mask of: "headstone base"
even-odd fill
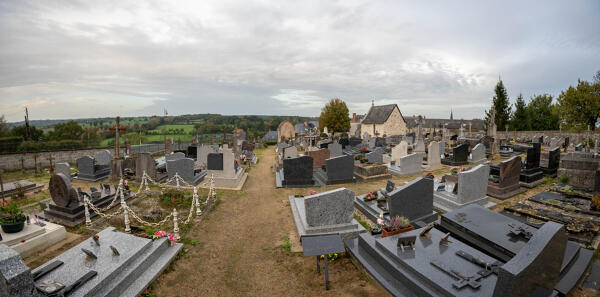
[[[526,191],[526,190],[521,188],[519,184],[516,184],[512,186],[502,188],[497,185],[490,182],[488,185],[487,191],[487,195],[488,195],[497,199],[501,200],[505,200],[509,198],[513,197]]]
[[[41,227],[35,224],[25,225],[23,232],[7,234],[0,231],[3,239],[0,243],[5,244],[19,253],[23,257],[28,257],[58,243],[66,238],[66,230],[64,226],[59,225],[48,222],[44,222],[45,226]]]
[[[318,183],[321,185],[331,185],[338,184],[351,183],[355,183],[356,179],[353,175],[351,178],[343,179],[339,179],[333,180],[328,178],[327,174],[323,169],[319,169],[313,173],[313,179]]]
[[[466,203],[461,203],[457,202],[456,194],[449,193],[445,191],[434,191],[434,197],[433,203],[435,208],[439,209],[445,212],[449,212],[463,207],[469,205],[473,204],[477,204],[487,208],[493,207],[497,204],[489,201],[487,196],[482,197],[471,201]]]
[[[423,169],[421,168],[416,169],[408,170],[396,165],[387,164],[388,169],[391,174],[398,176],[409,176],[423,173]]]
[[[339,234],[343,240],[355,238],[361,233],[366,232],[363,226],[359,224],[357,220],[353,219],[351,223],[347,224],[342,224],[314,227],[309,226],[306,219],[303,197],[298,197],[290,196],[289,199],[291,208],[294,218],[300,240],[304,236],[334,234]]]

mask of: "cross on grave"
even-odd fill
[[[303,252],[304,256],[316,256],[317,262],[317,271],[319,274],[321,270],[320,265],[320,255],[326,255],[336,253],[340,253],[345,251],[344,245],[339,234],[333,234],[329,235],[305,236],[301,237],[301,243],[303,248]],[[324,266],[325,274],[325,284],[326,290],[329,290],[328,260],[326,256],[324,260],[325,268]]]
[[[87,257],[94,259],[97,259],[97,256],[91,251],[87,249],[83,248],[80,249],[85,253]]]
[[[492,273],[497,275],[498,273],[499,268],[502,264],[501,262],[497,261],[493,263],[488,263],[476,257],[471,255],[468,253],[461,250],[460,250],[456,252],[456,255],[462,258],[483,268],[482,270],[477,273],[483,277],[486,277],[492,274]]]
[[[525,239],[529,239],[532,237],[533,233],[525,226],[521,224],[511,223],[509,224],[508,224],[510,231],[510,233],[516,237],[521,236]]]
[[[454,269],[450,268],[438,260],[434,260],[429,263],[451,277],[457,281],[451,285],[455,288],[459,290],[467,286],[469,286],[474,289],[478,289],[482,284],[478,280],[482,278],[481,275],[471,276],[466,276]]]

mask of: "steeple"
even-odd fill
[[[451,120],[453,120],[453,112],[451,107],[450,121]]]
[[[372,106],[374,106],[374,100],[372,100]]]

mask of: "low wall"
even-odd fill
[[[7,170],[21,170],[23,165],[27,169],[32,169],[36,160],[36,154],[38,164],[41,163],[42,167],[49,167],[50,165],[49,157],[52,156],[52,163],[54,164],[62,162],[67,162],[74,165],[77,159],[86,155],[94,156],[96,153],[108,149],[106,148],[98,148],[94,149],[71,150],[47,152],[31,153],[6,154],[0,155],[0,169]],[[109,149],[109,151],[114,152],[114,150]]]
[[[570,142],[576,144],[583,142],[584,139],[592,138],[593,139],[600,139],[600,131],[585,131],[581,132],[563,131],[559,131],[553,130],[551,131],[497,131],[497,135],[499,139],[516,138],[527,138],[531,139],[533,136],[537,136],[544,135],[544,137],[552,138],[553,137],[563,137],[561,138],[569,137]]]

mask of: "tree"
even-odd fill
[[[499,80],[495,88],[495,94],[492,100],[492,106],[495,110],[495,122],[497,126],[500,130],[504,129],[509,122],[511,112],[511,108],[508,97],[507,92],[503,84],[502,80]],[[484,122],[487,127],[490,118],[490,111],[486,111]]]
[[[4,115],[1,115],[0,118],[0,137],[5,137],[9,135],[10,133],[10,131],[7,123],[6,123]]]
[[[30,131],[31,135],[30,136],[30,140],[36,141],[40,140],[43,136],[44,132],[43,130],[39,129],[38,130],[36,126],[30,126]],[[12,128],[11,132],[13,136],[20,136],[24,138],[22,139],[27,139],[26,134],[26,127],[27,126],[23,125],[21,126],[17,126]]]
[[[531,130],[539,131],[548,130],[559,130],[559,123],[560,119],[557,111],[555,107],[552,103],[553,99],[551,95],[545,94],[541,95],[532,96],[531,100],[527,106],[527,113],[528,113],[531,125]]]
[[[50,138],[57,141],[64,140],[80,140],[83,133],[83,128],[75,121],[72,120],[67,122],[61,123],[54,126],[54,130],[49,133]]]
[[[593,84],[586,81],[579,80],[576,87],[571,86],[566,90],[561,92],[558,98],[558,106],[561,117],[567,129],[584,130],[588,128],[594,129],[600,115],[600,81]]]
[[[509,125],[511,130],[524,131],[531,130],[531,123],[528,112],[526,103],[520,93],[515,104],[515,111],[511,114],[510,125]]]
[[[323,131],[324,127],[327,127],[329,132],[348,132],[350,128],[350,124],[349,111],[347,107],[345,102],[337,98],[333,98],[322,109],[319,120],[319,124],[321,132]]]

